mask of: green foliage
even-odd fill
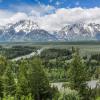
[[[100,96],[99,98],[98,96],[96,100],[100,100]]]
[[[53,59],[59,57],[67,56],[71,57],[72,52],[70,51],[72,50],[64,49],[50,48],[52,49],[47,49],[43,51],[42,50],[40,57],[41,55],[41,58],[49,59]]]
[[[82,100],[80,99],[89,100],[95,100],[95,98],[99,98],[100,92],[99,94],[100,88],[90,89],[87,86],[86,81],[92,78],[95,79],[99,79],[100,76],[99,75],[100,70],[99,66],[99,62],[96,57],[96,59],[95,60],[90,58],[88,60],[88,57],[84,59],[83,59],[82,55],[81,58],[78,51],[77,53],[74,47],[72,47],[72,50],[62,49],[52,49],[47,49],[42,52],[39,59],[39,57],[35,57],[28,59],[23,59],[19,61],[13,61],[15,62],[10,61],[4,57],[0,57],[0,96],[2,99],[3,100],[52,100]],[[15,46],[16,47],[7,48],[6,52],[8,52],[7,55],[8,59],[10,57],[16,57],[21,55],[26,54],[32,51],[34,51],[33,48],[29,47],[25,47]],[[66,90],[58,90],[57,87],[51,87],[49,82],[60,82],[58,81],[67,83],[63,85],[63,88]],[[73,54],[73,59],[72,57]]]
[[[47,78],[43,69],[43,67],[40,59],[36,58],[37,59],[33,59],[28,62],[26,60],[22,60],[19,65],[19,70],[17,84],[17,96],[20,97],[22,95],[26,96],[26,94],[27,96],[30,92],[32,95],[35,99],[36,100],[40,100],[40,98],[45,98],[43,99],[49,98],[50,93],[50,89],[49,82]]]
[[[29,85],[31,89],[32,93],[33,93],[36,100],[40,100],[40,98],[43,99],[41,98],[46,99],[50,94],[49,88],[50,90],[49,82],[44,72],[43,67],[41,62],[42,61],[38,59],[34,59],[34,61],[33,59],[30,63],[33,65],[29,66],[29,82],[30,84]]]
[[[53,100],[58,100],[60,94],[58,90],[58,88],[53,86],[51,89],[52,97]]]
[[[63,82],[66,81],[67,77],[67,72],[66,74],[67,71],[63,68],[56,68],[48,69],[46,68],[45,70],[50,81],[53,82],[61,82],[59,81]]]
[[[5,47],[1,47],[0,50],[0,54],[4,56],[5,56],[7,57],[5,58],[12,59],[16,57],[28,54],[32,52],[34,52],[39,48],[37,47],[29,46],[25,46],[16,45],[16,46],[7,47],[7,48]]]
[[[79,53],[77,50],[76,52],[73,59],[71,64],[70,67],[69,72],[68,70],[69,78],[70,86],[71,88],[76,90],[79,91],[80,95],[83,97],[85,97],[86,93],[86,82],[88,74],[86,70],[86,67],[84,66],[86,66],[82,61],[79,55]]]
[[[81,100],[81,99],[77,91],[69,89],[68,87],[66,90],[65,88],[65,90],[61,92],[61,95],[58,100]]]
[[[2,77],[5,71],[7,65],[7,61],[6,58],[5,58],[1,56],[0,57],[0,97],[4,96],[3,95],[3,84]]]
[[[2,77],[3,85],[3,93],[5,96],[10,95],[14,95],[16,90],[16,86],[13,73],[10,65],[8,65]]]
[[[0,78],[0,97],[3,97],[3,85],[1,77]]]
[[[14,97],[9,95],[7,96],[5,96],[1,99],[0,100],[18,100],[14,95]],[[31,95],[30,93],[29,95],[25,96],[22,95],[20,99],[21,100],[34,100]]]
[[[0,97],[4,96],[4,99],[8,98],[9,99],[13,100],[13,97],[17,96],[15,97],[18,99],[24,100],[28,100],[28,98],[30,98],[29,100],[33,99],[34,98],[36,100],[45,99],[50,98],[52,96],[51,92],[52,94],[51,88],[49,84],[49,82],[45,73],[43,69],[42,63],[40,59],[36,58],[37,59],[23,60],[19,61],[21,62],[17,62],[13,63],[8,61],[3,58],[0,60],[0,64],[5,68],[7,69],[4,69],[1,67],[0,71],[1,69],[3,72],[0,77]],[[28,97],[27,97],[31,92],[32,96]]]
[[[7,59],[5,57],[1,56],[0,57],[0,76],[2,76],[5,71],[7,64]]]
[[[17,87],[16,92],[18,97],[22,96],[20,95],[25,95],[25,96],[29,94],[30,92],[30,90],[28,82],[28,76],[27,72],[28,64],[27,62],[23,60],[23,62],[22,60],[19,64],[17,75]]]

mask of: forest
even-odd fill
[[[52,48],[44,49],[40,54],[29,58],[23,59],[16,61],[14,61],[10,60],[16,57],[31,53],[32,52],[36,52],[36,50],[40,48],[39,47],[15,46],[14,47],[6,48],[0,47],[0,55],[1,53],[0,60],[0,100],[100,100],[100,55],[99,53],[91,54],[90,56],[86,55],[81,55],[80,53],[80,49],[72,46],[71,49],[65,48]],[[90,82],[95,80],[96,81],[96,85],[94,87],[88,84]],[[62,84],[61,88],[59,90],[60,83]],[[54,84],[58,84],[58,86],[56,85]]]

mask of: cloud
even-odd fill
[[[4,10],[0,9],[0,25],[6,25],[4,24],[8,23],[8,21],[14,13],[12,12],[7,11],[9,10]]]
[[[57,9],[55,13],[53,14],[46,15],[42,17],[39,18],[40,26],[41,24],[42,28],[49,30],[58,30],[62,28],[60,27],[64,27],[66,24],[75,23],[83,22],[86,23],[84,22],[88,23],[91,22],[100,23],[100,15],[99,11],[100,13],[100,8],[94,8],[84,9],[79,7],[77,8],[70,8],[66,9],[68,8],[63,8]]]
[[[14,14],[9,20],[9,22],[14,22],[12,23],[17,22],[20,20],[27,19],[28,19],[28,18],[27,14],[23,13],[19,13],[21,12]]]
[[[5,18],[11,17],[12,14],[13,16],[13,12],[9,12],[8,10],[4,10],[0,9],[0,19]]]
[[[54,12],[56,8],[52,6],[48,5],[39,5],[41,6],[36,6],[32,9],[31,13],[33,12],[37,12],[37,13],[41,15],[39,16],[42,16],[46,14],[50,14]]]
[[[45,5],[41,4],[42,5],[37,5],[33,6],[27,5],[24,4],[23,6],[21,5],[18,6],[14,5],[10,5],[10,9],[13,9],[13,11],[9,10],[2,10],[1,8],[0,13],[0,25],[4,25],[8,23],[14,23],[22,19],[25,19],[38,20],[39,17],[49,14],[53,13],[55,11],[55,7],[49,5]]]
[[[42,15],[46,14],[51,13],[54,11],[55,11],[56,8],[54,6],[41,4],[32,6],[25,4],[21,4],[18,6],[14,5],[10,5],[10,8],[17,12],[23,12],[28,14],[28,15],[32,14],[33,11],[34,16],[36,12],[36,15]],[[35,0],[37,1],[39,0]],[[35,13],[34,14],[34,12],[35,12]]]
[[[100,8],[96,7],[94,8],[90,8],[88,9],[79,7],[73,8],[60,8],[56,9],[55,7],[49,5],[45,6],[47,5],[43,5],[39,6],[37,6],[31,7],[30,5],[28,9],[28,6],[27,7],[27,11],[24,11],[24,7],[22,11],[18,10],[16,11],[18,12],[13,12],[2,10],[0,10],[0,24],[4,25],[4,24],[12,22],[15,23],[15,22],[20,20],[23,19],[30,19],[38,23],[41,28],[44,29],[51,31],[55,30],[59,30],[67,24],[74,23],[80,23],[78,22],[87,23],[91,23],[89,22],[96,23],[100,23]]]
[[[4,25],[10,23],[14,23],[20,20],[24,19],[28,19],[28,15],[25,13],[20,12],[16,13],[4,10],[0,10],[0,25]]]

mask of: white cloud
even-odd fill
[[[5,18],[11,17],[11,16],[13,13],[6,10],[0,10],[0,19]]]
[[[0,24],[3,24],[1,25],[11,22],[15,23],[15,22],[20,20],[23,19],[30,19],[39,23],[40,27],[42,28],[50,31],[51,30],[57,30],[62,29],[60,28],[66,25],[66,24],[82,22],[91,22],[100,23],[100,8],[96,7],[94,8],[90,8],[88,9],[79,7],[75,8],[61,8],[57,9],[49,5],[48,6],[42,5],[41,6],[37,7],[39,6],[29,7],[30,10],[26,9],[29,11],[24,11],[24,8],[23,11],[19,11],[18,9],[17,13],[10,12],[8,11],[0,10]]]
[[[48,30],[59,30],[59,29],[67,24],[73,23],[84,22],[93,22],[100,23],[100,15],[99,11],[100,13],[100,8],[92,8],[88,9],[78,8],[68,8],[70,9],[63,8],[59,8],[61,9],[57,9],[55,13],[53,14],[46,15],[42,17],[40,17],[40,21],[39,21],[41,26],[43,27],[41,28],[46,28]]]
[[[32,6],[24,4],[20,4],[19,6],[14,5],[10,5],[10,8],[18,12],[23,12],[28,14],[29,16],[33,11],[34,16],[36,12],[36,16],[38,13],[38,15],[42,15],[53,12],[56,8],[54,6],[41,4],[40,5],[36,5]],[[39,0],[37,0],[37,1],[38,1]],[[35,12],[35,13],[34,14],[34,12]]]
[[[20,20],[24,19],[28,19],[28,18],[27,14],[21,12],[15,13],[7,11],[1,10],[0,11],[0,25],[4,25],[10,23],[14,23]]]
[[[20,20],[27,19],[28,19],[28,18],[27,14],[23,13],[19,13],[21,12],[14,14],[9,20],[9,22],[13,22],[14,23]]]
[[[37,14],[41,16],[42,16],[46,14],[53,13],[55,11],[55,7],[48,5],[39,5],[41,6],[36,6],[32,9],[31,14],[32,12],[36,12],[36,16]],[[33,13],[33,14],[34,14],[35,13]]]
[[[0,8],[0,25],[2,25],[6,24],[11,17],[14,13],[12,12],[10,12],[6,10],[1,10]]]
[[[55,11],[55,7],[48,5],[47,6],[45,5],[40,4],[42,5],[38,5],[31,7],[33,6],[26,5],[22,5],[24,6],[20,5],[18,6],[10,5],[11,9],[12,9],[16,12],[12,12],[7,10],[8,11],[4,10],[0,10],[0,25],[4,25],[11,22],[12,23],[14,23],[18,21],[18,20],[25,19],[25,18],[28,19],[36,20],[39,18],[37,17],[44,16],[46,14],[54,13],[52,12]]]

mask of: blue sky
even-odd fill
[[[45,5],[49,5],[59,8],[65,8],[70,7],[71,8],[76,7],[91,8],[96,7],[100,7],[100,0],[0,0],[0,9],[7,9],[14,10],[10,7],[13,5],[17,6],[20,5],[25,5],[25,4],[33,6],[36,5],[40,4],[40,3]]]
[[[89,22],[98,23],[100,24],[100,0],[0,0],[0,25],[4,25],[10,23],[15,23],[20,20],[27,19],[33,20],[33,21],[37,22],[42,29],[53,30],[57,30],[63,27],[67,24],[79,22],[85,22],[85,23]]]

